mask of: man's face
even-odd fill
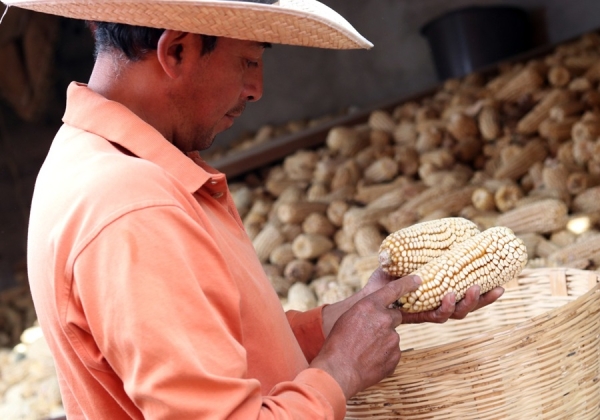
[[[228,38],[218,38],[215,49],[210,53],[201,55],[201,36],[192,35],[198,44],[196,54],[188,54],[189,61],[185,65],[182,81],[175,90],[171,91],[172,101],[176,108],[173,115],[177,122],[173,138],[174,144],[185,152],[193,150],[204,150],[212,144],[216,135],[232,126],[234,119],[240,116],[248,101],[257,101],[263,94],[263,66],[262,57],[265,46],[258,42],[237,40]]]

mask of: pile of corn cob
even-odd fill
[[[596,269],[600,264],[600,234],[597,228],[600,212],[600,35],[591,32],[574,42],[562,44],[547,56],[529,62],[501,65],[494,76],[475,73],[458,80],[449,80],[435,93],[419,101],[407,102],[390,111],[380,110],[371,113],[368,123],[352,127],[336,127],[331,130],[323,147],[312,150],[299,150],[279,164],[250,175],[244,181],[232,184],[234,199],[261,261],[286,307],[302,309],[344,298],[359,288],[378,265],[378,248],[388,234],[423,221],[458,216],[471,220],[481,229],[497,226],[508,226],[526,245],[530,267],[568,266],[583,269]]]
[[[39,326],[33,326],[23,331],[19,344],[12,349],[0,348],[0,419],[38,420],[64,414],[57,376],[53,358]]]
[[[217,143],[203,153],[203,158],[208,161],[210,160],[214,161],[243,151],[282,137],[288,135],[301,132],[306,129],[322,124],[336,117],[348,114],[352,109],[340,111],[334,114],[327,115],[316,118],[295,120],[280,125],[268,124],[264,125],[254,132],[243,133],[240,137],[225,145]]]
[[[28,285],[19,285],[0,292],[0,348],[10,348],[18,344],[22,333],[25,329],[31,327],[36,320],[36,314]],[[25,280],[26,282],[26,274],[23,274]]]

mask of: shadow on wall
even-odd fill
[[[428,41],[439,80],[462,77],[468,74],[530,50],[534,47],[534,22],[529,11],[520,7],[512,6],[492,5],[494,6],[471,6],[450,11],[432,20],[421,28],[421,33]]]

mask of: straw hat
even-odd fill
[[[133,25],[178,30],[187,32],[264,42],[336,49],[372,48],[372,44],[362,36],[341,16],[327,6],[315,0],[115,0],[0,0],[7,5],[78,19],[122,23]]]

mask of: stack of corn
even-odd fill
[[[28,285],[19,285],[0,292],[0,347],[11,348],[19,343],[21,335],[25,329],[31,326],[36,320],[35,310]],[[27,281],[26,273],[23,273],[21,278]]]
[[[349,110],[345,110],[336,114],[328,115],[322,117],[305,120],[295,120],[279,125],[266,124],[262,126],[254,132],[243,133],[240,137],[225,145],[220,144],[216,144],[212,147],[203,153],[205,160],[217,160],[236,153],[253,148],[264,143],[289,135],[301,132],[306,129],[322,124],[335,117],[347,114]]]
[[[0,419],[26,420],[37,420],[64,414],[58,381],[52,356],[39,326],[33,326],[23,331],[19,344],[12,349],[0,349]]]
[[[436,93],[418,101],[404,103],[392,110],[379,110],[372,113],[367,123],[351,127],[336,127],[330,131],[323,147],[312,150],[300,150],[286,158],[282,163],[248,176],[244,181],[232,184],[235,201],[265,269],[286,307],[303,309],[338,300],[356,291],[379,264],[377,253],[384,238],[391,233],[422,221],[458,216],[471,220],[482,230],[498,225],[508,227],[526,244],[529,267],[567,266],[582,269],[594,269],[600,267],[600,234],[597,228],[600,215],[600,35],[591,33],[574,42],[563,44],[547,56],[527,62],[503,65],[491,76],[475,73],[458,80],[448,80]]]

